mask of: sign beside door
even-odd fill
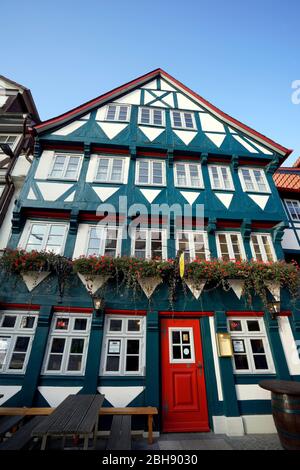
[[[209,431],[207,403],[206,398],[206,391],[200,328],[200,324],[199,320],[162,319],[161,324],[162,377],[162,419],[164,432],[170,432]]]

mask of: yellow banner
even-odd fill
[[[181,254],[179,258],[179,269],[180,277],[183,278],[185,270],[185,266],[184,253],[181,253]]]

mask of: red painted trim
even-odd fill
[[[257,312],[251,311],[227,311],[226,314],[226,316],[241,317],[262,317],[264,316],[264,312],[262,311],[255,311]]]
[[[269,163],[269,161],[268,160],[256,159],[254,160],[242,159],[243,158],[239,159],[239,166],[245,166],[243,165],[252,166],[263,166],[263,167],[268,165]]]
[[[133,315],[142,316],[146,316],[147,313],[146,310],[129,310],[113,309],[107,308],[109,309],[105,309],[105,314],[109,314],[128,315]]]
[[[155,152],[153,152],[137,151],[137,156],[142,157],[146,157],[163,158],[167,158],[167,154],[163,153]]]
[[[29,304],[7,303],[0,303],[0,307],[1,309],[12,310],[22,310],[33,311],[40,310],[40,305],[34,304]]]
[[[83,145],[74,144],[66,144],[58,142],[57,144],[47,143],[46,142],[43,146],[43,150],[54,150],[58,151],[73,150],[83,152]]]
[[[270,229],[274,227],[279,222],[253,222],[251,226],[252,229]]]
[[[264,142],[276,148],[284,157],[288,157],[293,151],[284,147],[263,135],[246,125],[223,112],[218,108],[190,89],[174,78],[163,70],[158,68],[140,77],[110,91],[73,109],[68,112],[43,122],[33,127],[36,131],[52,124],[53,125],[62,121],[67,118],[71,118],[79,113],[86,111],[117,94],[119,95],[136,86],[140,85],[150,79],[161,76],[166,78],[190,94],[203,105],[213,112],[222,117],[231,124],[239,127],[255,138],[255,136],[262,140]]]
[[[279,315],[277,316],[281,316],[290,317],[292,316],[292,312],[290,311],[280,311]]]
[[[224,220],[219,220],[221,221],[217,221],[217,229],[224,228],[239,228],[241,227],[241,223],[240,221]]]
[[[195,156],[190,156],[184,155],[186,156],[181,155],[177,155],[173,157],[174,161],[196,161],[200,163],[201,161],[201,157]]]
[[[160,311],[159,314],[159,316],[164,317],[195,317],[210,316],[214,316],[214,312],[210,311],[203,312],[181,311],[172,312],[170,311]]]
[[[100,221],[104,219],[107,221],[112,221],[115,223],[124,222],[125,218],[125,216],[116,214],[117,215],[108,215],[106,216],[102,215],[98,215],[94,213],[83,212],[79,214],[79,220],[82,221]]]
[[[208,162],[208,164],[213,163],[222,163],[229,164],[231,163],[231,159],[230,158],[226,158],[215,156],[209,156],[207,160]]]
[[[118,154],[130,155],[130,153],[128,149],[127,149],[107,148],[95,146],[92,146],[91,149],[92,149],[92,153],[97,152],[108,154]]]
[[[93,312],[93,308],[89,308],[85,307],[82,308],[78,307],[72,307],[58,306],[54,306],[53,309],[54,312],[74,313],[85,313],[90,314]]]
[[[47,219],[47,218],[54,219],[58,219],[69,220],[70,216],[70,211],[61,211],[61,212],[49,210],[47,211],[36,209],[24,209],[24,216],[25,214],[27,218],[38,218]]]

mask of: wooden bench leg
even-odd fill
[[[46,446],[47,439],[47,435],[43,435],[42,440],[41,446],[41,450],[45,450]]]
[[[153,417],[152,415],[148,415],[148,444],[152,444],[153,442]]]

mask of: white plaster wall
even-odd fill
[[[246,415],[238,417],[213,416],[213,429],[215,434],[225,434],[229,436],[241,436],[245,434],[261,434],[276,433],[276,429],[272,415]]]
[[[282,248],[285,249],[296,249],[296,250],[300,249],[300,247],[294,231],[293,229],[287,229],[284,231],[284,235],[282,241]]]
[[[246,401],[247,400],[270,400],[271,398],[271,392],[268,391],[261,388],[259,385],[255,384],[239,384],[234,387],[236,387],[236,391],[237,399],[240,400]]]
[[[0,250],[1,250],[5,249],[9,240],[11,233],[11,223],[13,212],[14,206],[14,202],[19,196],[21,188],[17,188],[14,193],[12,199],[10,203],[5,217],[2,225],[0,229]]]
[[[300,360],[299,353],[292,331],[288,317],[278,317],[279,333],[283,347],[287,363],[289,369],[290,375],[300,375]]]
[[[216,334],[214,322],[214,317],[209,317],[209,321],[211,338],[213,353],[214,362],[214,366],[216,377],[218,396],[219,401],[223,401],[223,396],[221,378],[219,363],[219,360],[217,351],[216,338]]]
[[[24,180],[27,175],[31,165],[29,161],[26,159],[24,155],[20,155],[17,160],[12,172],[11,175],[14,181],[14,182],[21,179],[23,185]]]
[[[76,240],[75,246],[74,248],[73,259],[75,259],[85,254],[85,252],[87,240],[89,228],[89,224],[79,224]]]
[[[48,177],[53,159],[54,155],[54,151],[46,150],[45,149],[40,157],[38,166],[35,173],[35,179],[46,180]]]

